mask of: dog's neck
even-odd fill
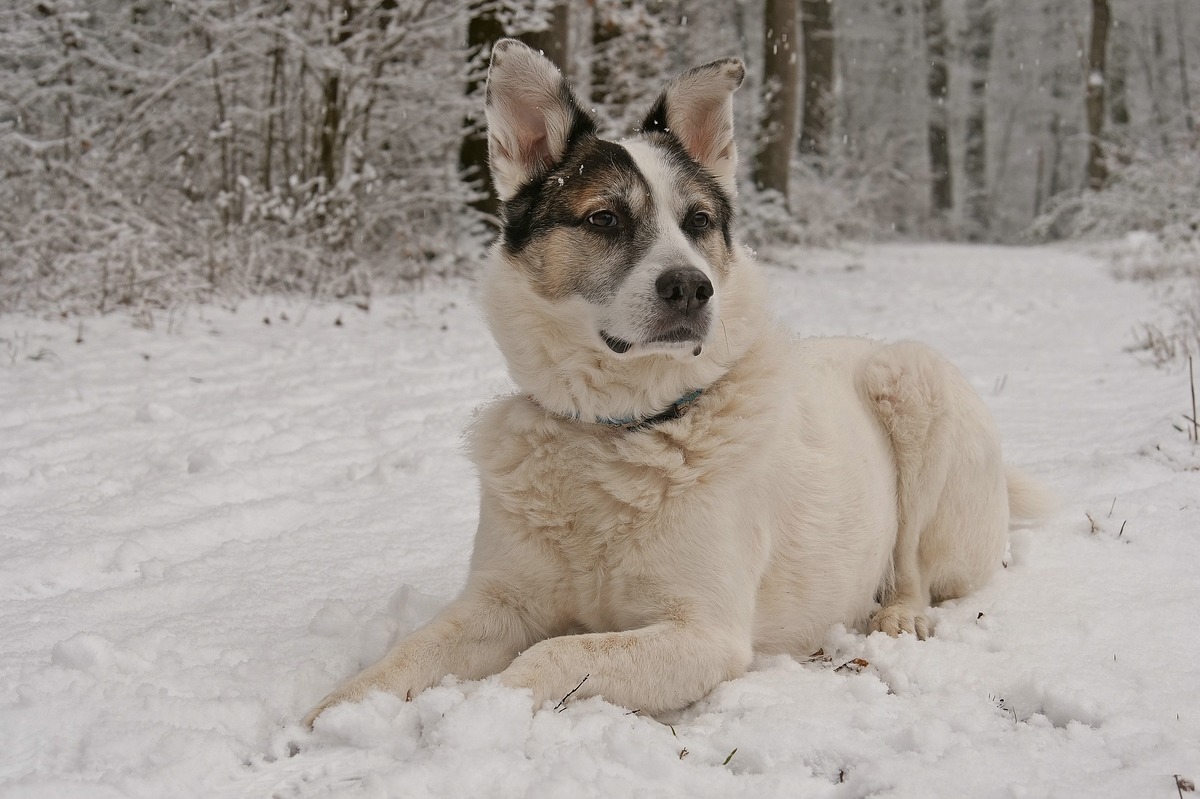
[[[698,356],[650,355],[625,359],[598,346],[595,333],[579,325],[580,309],[570,302],[553,302],[534,293],[526,280],[516,278],[502,258],[494,256],[482,283],[482,299],[489,325],[518,388],[544,409],[556,415],[599,424],[612,420],[637,424],[661,414],[698,389],[704,391],[726,374],[767,327],[763,312],[762,287],[756,265],[747,257],[734,267],[735,277],[722,287],[722,313],[714,334]]]
[[[607,417],[595,419],[592,423],[597,425],[631,431],[645,429],[667,421],[678,419],[685,415],[690,407],[695,404],[704,393],[704,389],[696,389],[685,394],[665,409],[651,416]],[[579,421],[579,416],[575,413],[568,415],[550,411],[546,411],[553,415],[573,420]],[[541,403],[531,395],[530,400],[541,407]]]

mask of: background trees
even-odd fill
[[[803,111],[798,150],[802,156],[813,156],[820,159],[828,155],[834,85],[835,43],[832,0],[801,0],[804,84],[803,89]]]
[[[502,35],[518,35],[558,62],[612,135],[628,134],[668,74],[715,57],[737,53],[748,61],[747,85],[735,98],[745,170],[744,231],[760,245],[782,237],[828,243],[842,237],[925,236],[1006,240],[1027,236],[1114,235],[1136,227],[1173,240],[1194,241],[1200,182],[1195,103],[1200,10],[1183,0],[748,0],[726,5],[683,0],[40,0],[0,7],[0,307],[113,308],[285,289],[359,297],[433,274],[474,269],[496,212],[488,193],[479,91],[490,43]],[[786,208],[766,200],[756,186],[788,197]]]
[[[924,50],[927,63],[928,113],[928,144],[930,167],[931,211],[937,217],[953,211],[954,202],[952,159],[949,135],[949,75],[947,30],[942,0],[923,0],[923,28]]]
[[[989,190],[988,149],[988,118],[990,69],[995,23],[995,14],[991,0],[967,0],[964,42],[968,74],[963,165],[965,212],[968,236],[974,239],[986,239],[990,227],[991,207]]]
[[[786,203],[789,195],[790,169],[795,139],[797,106],[798,52],[797,0],[766,0],[764,9],[763,74],[761,86],[762,120],[754,171],[754,183],[758,189],[778,192]]]
[[[1106,68],[1109,30],[1111,25],[1111,13],[1109,0],[1092,0],[1089,46],[1087,59],[1086,108],[1088,135],[1087,181],[1089,188],[1096,190],[1103,188],[1108,176],[1108,171],[1102,138],[1105,118],[1105,101],[1108,76]],[[1186,63],[1181,49],[1180,61],[1185,79],[1182,84],[1186,88]],[[1190,111],[1185,105],[1185,113]]]

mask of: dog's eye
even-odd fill
[[[695,230],[703,230],[708,228],[710,224],[710,218],[707,212],[701,211],[697,211],[690,216],[688,220],[688,226]]]
[[[612,228],[617,226],[619,221],[617,216],[614,212],[606,210],[602,210],[590,214],[587,218],[587,222],[593,226],[603,228]]]

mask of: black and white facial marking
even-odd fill
[[[710,175],[690,158],[678,142],[666,134],[651,134],[618,144],[588,135],[568,147],[566,158],[544,178],[522,186],[504,208],[504,250],[510,261],[521,266],[542,296],[559,301],[574,294],[586,300],[599,342],[613,352],[631,357],[652,352],[693,353],[703,347],[719,311],[719,287],[732,261],[732,203]]]
[[[579,299],[598,348],[629,358],[652,353],[699,354],[719,314],[721,283],[733,262],[731,225],[736,153],[733,143],[731,95],[745,75],[741,63],[730,58],[690,70],[671,81],[653,107],[639,137],[619,143],[598,139],[592,119],[582,110],[557,71],[544,58],[519,43],[506,39],[495,48],[488,86],[489,149],[498,193],[504,203],[502,249],[507,261],[521,271],[540,295],[554,302]]]

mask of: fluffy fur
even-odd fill
[[[409,697],[451,674],[470,680],[498,673],[504,684],[530,690],[536,707],[575,692],[653,713],[684,707],[745,670],[754,652],[810,655],[836,622],[926,637],[929,602],[962,595],[987,581],[1003,558],[1011,510],[1035,511],[1036,488],[1005,473],[996,431],[979,397],[952,366],[923,345],[847,339],[797,339],[768,319],[759,269],[730,233],[735,164],[730,96],[742,80],[742,64],[727,59],[692,70],[669,83],[634,140],[603,142],[555,69],[527,47],[508,39],[495,45],[487,92],[491,157],[499,194],[505,201],[505,230],[482,286],[487,318],[521,393],[499,399],[481,412],[470,435],[481,484],[480,518],[467,586],[441,614],[314,707],[306,722],[334,703],[358,700],[374,689]],[[649,419],[696,388],[704,392],[680,417],[630,428],[601,423],[614,418]]]

